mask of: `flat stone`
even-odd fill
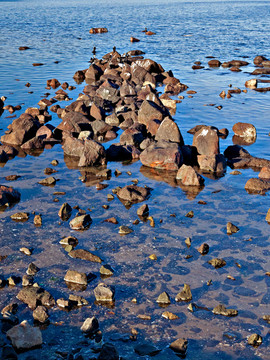
[[[119,234],[121,235],[125,235],[129,234],[133,232],[133,230],[127,226],[122,225],[122,226],[119,227]]]
[[[29,213],[23,212],[17,212],[19,213],[12,214],[10,217],[12,220],[17,221],[27,221],[29,218]]]
[[[228,309],[223,305],[221,304],[217,306],[211,311],[215,314],[218,315],[228,316],[229,317],[236,316],[238,315],[238,311],[234,309]]]
[[[102,260],[98,256],[93,254],[87,250],[81,249],[74,249],[69,252],[69,256],[73,258],[78,258],[84,260],[90,261],[92,262],[101,263]]]
[[[68,270],[64,278],[64,279],[66,282],[70,282],[82,285],[87,285],[87,275],[85,273],[81,273],[77,271],[73,270]]]
[[[169,320],[175,320],[180,318],[176,315],[168,311],[166,311],[162,313],[162,317],[163,317]]]
[[[54,186],[56,183],[56,179],[53,177],[49,177],[47,178],[46,178],[38,182],[40,184],[44,186]]]

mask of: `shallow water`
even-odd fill
[[[79,271],[96,274],[98,278],[89,284],[86,291],[77,293],[88,299],[91,307],[65,312],[57,309],[50,311],[51,326],[43,330],[44,344],[42,348],[18,355],[21,360],[30,355],[46,358],[58,358],[55,352],[81,348],[84,356],[92,356],[90,339],[86,344],[79,328],[86,317],[95,315],[99,320],[105,341],[112,341],[125,359],[140,359],[133,349],[136,344],[145,341],[154,344],[163,351],[152,359],[172,359],[177,358],[167,346],[178,337],[186,337],[189,341],[187,359],[268,359],[269,326],[261,317],[269,312],[270,280],[265,274],[270,268],[269,224],[264,220],[269,206],[269,192],[264,196],[248,194],[244,188],[246,180],[259,174],[250,169],[241,170],[241,176],[231,175],[229,167],[224,177],[217,179],[205,176],[205,187],[196,196],[177,185],[170,174],[162,174],[142,167],[140,161],[132,164],[109,163],[107,168],[122,170],[122,175],[105,182],[110,186],[98,192],[92,179],[83,184],[78,178],[83,174],[63,154],[61,146],[57,145],[38,156],[16,157],[0,169],[1,184],[14,186],[22,195],[20,203],[0,214],[0,229],[1,255],[9,255],[0,264],[4,277],[24,274],[29,263],[33,262],[42,269],[35,277],[36,281],[53,294],[55,298],[67,297],[72,291],[67,288],[63,279],[67,269],[74,268]],[[220,141],[221,153],[232,143],[232,126],[236,121],[250,122],[257,127],[257,141],[247,148],[252,155],[269,159],[269,95],[252,91],[235,95],[230,99],[220,99],[219,93],[230,85],[244,89],[245,80],[254,77],[249,73],[254,70],[253,59],[256,55],[270,56],[267,52],[270,39],[270,5],[268,1],[206,2],[153,2],[117,1],[112,4],[108,2],[66,1],[44,1],[40,4],[34,1],[0,1],[0,95],[7,96],[6,104],[24,104],[17,116],[30,106],[35,106],[45,92],[46,79],[56,78],[61,82],[66,81],[77,88],[68,94],[75,100],[84,87],[75,83],[72,77],[77,70],[87,68],[93,46],[97,47],[97,58],[101,57],[115,46],[120,53],[136,48],[146,52],[146,57],[157,61],[197,93],[190,99],[186,94],[174,117],[180,128],[186,144],[192,144],[192,136],[185,131],[198,124],[212,125],[230,130],[229,138]],[[116,287],[116,306],[111,309],[94,304],[93,288],[100,282],[99,265],[70,258],[58,243],[61,237],[74,234],[79,239],[79,247],[93,251],[114,268],[114,276],[103,281]],[[147,203],[157,226],[151,228],[149,222],[133,225],[139,203],[127,210],[117,197],[109,204],[106,197],[115,187],[130,184],[134,178],[153,189]],[[93,222],[89,230],[82,232],[71,231],[67,222],[60,222],[57,213],[63,201],[91,212]],[[239,311],[237,318],[226,318],[202,309],[192,313],[187,310],[187,303],[177,303],[173,300],[185,283],[189,283],[195,304],[211,309],[220,303]],[[251,63],[239,73],[233,73],[226,68],[209,69],[206,56],[212,55],[223,61],[243,58]],[[43,171],[54,158],[59,161],[56,176],[59,180],[54,188],[43,187],[37,183],[44,177]],[[178,315],[178,320],[170,321],[160,317],[164,310],[157,305],[156,299],[162,291],[167,291],[173,302],[166,309]],[[33,225],[33,214],[26,223],[14,223],[9,216],[18,211],[42,213],[43,225],[39,229]],[[11,289],[6,287],[0,291],[1,307],[14,300],[20,286]],[[263,343],[257,350],[247,345],[246,337],[255,332],[262,335]],[[215,257],[224,258],[228,264],[223,269],[214,269],[206,262]],[[8,118],[9,114],[6,110],[0,119],[0,137],[13,119]],[[226,224],[229,220],[241,228],[238,233],[230,236],[226,235]],[[108,34],[90,35],[89,28],[105,25],[109,30]],[[135,230],[132,234],[123,237],[118,234],[119,225],[129,225]],[[19,304],[19,320],[32,319],[31,311]],[[132,327],[138,328],[139,333],[137,342],[125,341]],[[201,256],[196,249],[206,241],[211,248],[207,255]],[[34,247],[34,252],[30,258],[18,252],[21,246]],[[102,221],[114,215],[120,222],[116,226]],[[7,182],[4,177],[11,174],[22,175],[17,181]],[[140,31],[146,27],[156,32],[155,36],[147,37]],[[200,60],[205,69],[192,71],[193,62]],[[66,195],[58,197],[60,202],[54,202],[53,191],[65,191]],[[151,321],[139,320],[137,314],[151,315]],[[136,45],[129,43],[130,35],[142,40]],[[192,246],[188,249],[184,242],[186,237],[192,237]],[[195,214],[192,219],[184,216],[191,209]],[[154,252],[158,261],[150,261],[148,256]],[[61,121],[53,114],[52,124],[56,125]],[[29,46],[31,50],[19,51],[18,46]],[[40,67],[32,67],[33,62],[45,63]],[[221,110],[205,104],[223,105]],[[105,211],[101,206],[108,203],[110,208]],[[137,305],[130,302],[133,297],[138,299]],[[199,200],[207,201],[206,205],[197,204]],[[227,275],[234,276],[235,281],[227,279]],[[32,83],[30,88],[24,87],[27,82]],[[206,285],[211,278],[213,285]]]

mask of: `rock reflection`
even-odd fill
[[[173,187],[177,187],[178,186],[176,178],[176,172],[174,171],[169,171],[152,168],[144,166],[141,166],[140,171],[144,176],[152,180],[165,182],[168,184]]]

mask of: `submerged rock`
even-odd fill
[[[88,251],[83,249],[74,249],[76,250],[72,250],[69,252],[69,256],[73,258],[78,258],[80,259],[89,261],[94,262],[101,263],[102,260],[96,255],[95,255]]]
[[[119,360],[119,355],[117,349],[110,343],[104,343],[102,347],[99,355],[97,359],[100,360]]]

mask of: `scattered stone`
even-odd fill
[[[24,247],[20,248],[20,251],[26,255],[30,256],[31,254],[32,256],[32,250],[28,248]]]
[[[118,222],[116,218],[114,217],[110,217],[112,218],[105,219],[104,222],[113,223],[114,224],[118,224]]]
[[[266,221],[270,223],[270,207],[266,215]]]
[[[267,321],[270,325],[270,315],[264,315],[263,318],[263,320]]]
[[[221,304],[217,306],[211,311],[215,314],[218,315],[228,316],[229,317],[236,316],[238,315],[238,311],[234,309],[228,309],[222,304]]]
[[[42,224],[42,216],[39,214],[38,214],[34,216],[34,225],[37,226],[41,226]]]
[[[20,281],[21,280],[20,277],[17,277],[13,275],[11,276],[7,279],[8,286],[16,286]]]
[[[63,246],[72,246],[70,247],[74,248],[76,247],[78,243],[78,239],[77,238],[72,236],[67,236],[69,237],[66,237],[62,239],[61,239],[59,243]]]
[[[119,234],[124,235],[125,235],[129,234],[133,232],[133,230],[127,226],[123,225],[119,227]]]
[[[188,301],[192,300],[192,294],[190,288],[191,287],[187,284],[184,284],[184,286],[183,290],[176,295],[175,300],[175,301],[179,302],[177,301]]]
[[[229,173],[232,175],[241,175],[242,173],[241,172],[237,170],[233,170],[233,171]]]
[[[257,347],[261,345],[262,343],[262,337],[259,335],[255,333],[251,335],[248,338],[248,344],[251,345],[256,348]]]
[[[246,138],[256,138],[256,129],[252,124],[239,122],[235,124],[234,124],[232,129],[235,135]]]
[[[100,274],[107,277],[110,276],[112,276],[114,273],[114,271],[110,265],[105,265],[101,266],[100,270]]]
[[[56,179],[53,177],[49,177],[47,178],[46,178],[38,182],[40,184],[44,186],[54,186],[56,183]]]
[[[41,323],[45,323],[48,319],[49,317],[47,308],[44,306],[39,305],[33,312],[33,316],[34,320],[35,320]]]
[[[89,214],[85,214],[85,215],[78,216],[71,220],[69,224],[70,224],[70,227],[74,230],[85,230],[89,228],[92,222],[92,220]]]
[[[9,217],[13,220],[16,221],[21,221],[23,222],[28,220],[29,218],[29,213],[24,212],[20,212],[18,213],[13,214]]]
[[[45,176],[46,175],[50,175],[57,172],[57,170],[50,168],[45,168],[44,171]]]
[[[207,254],[209,251],[209,245],[207,243],[203,243],[197,250],[199,250],[197,251],[203,255]]]
[[[188,212],[185,216],[186,217],[193,218],[194,217],[194,213],[192,210]]]
[[[73,304],[78,307],[85,306],[89,304],[88,301],[81,296],[70,294],[69,297],[69,301]]]
[[[237,233],[240,229],[235,225],[230,222],[228,222],[227,225],[227,234],[230,235],[234,233]]]
[[[260,179],[269,180],[270,180],[270,167],[263,167],[260,172],[258,176]]]
[[[148,188],[142,187],[135,185],[128,185],[122,188],[117,191],[117,195],[121,200],[133,203],[141,202],[148,198],[150,194],[150,189]]]
[[[88,318],[86,319],[80,329],[82,332],[88,335],[92,335],[98,331],[99,329],[99,323],[96,317],[92,316],[94,317]]]
[[[215,258],[208,261],[208,263],[214,267],[216,268],[220,268],[226,265],[226,261],[222,259],[218,258]]]
[[[151,227],[155,227],[155,222],[153,217],[152,216],[148,216],[150,217],[146,217],[148,218],[146,219],[150,221],[150,225]]]
[[[168,311],[166,311],[162,313],[162,317],[163,317],[169,320],[175,320],[180,318],[176,315]]]
[[[6,176],[5,179],[7,181],[14,181],[21,177],[22,176],[16,175],[8,175],[10,176]]]
[[[74,283],[87,286],[87,276],[85,273],[81,273],[77,271],[73,270],[68,270],[64,278],[65,281],[68,282]]]
[[[94,294],[97,302],[113,302],[114,300],[114,296],[115,292],[114,288],[108,285],[100,282],[94,290]]]
[[[203,155],[218,155],[219,153],[219,142],[218,131],[215,127],[207,126],[203,126],[200,130],[195,133],[193,139],[193,146],[197,147],[198,154]]]
[[[179,353],[182,355],[185,355],[187,350],[188,340],[180,338],[174,341],[174,342],[170,344],[170,347],[174,352]]]
[[[8,331],[6,335],[11,340],[12,344],[13,347],[18,350],[28,350],[42,345],[43,340],[42,339],[42,334],[39,328],[37,327],[33,327],[26,321],[28,320],[23,320],[20,324],[15,326],[9,330]]]
[[[156,254],[151,254],[149,257],[150,260],[152,260],[156,261],[157,259],[157,258]]]
[[[24,275],[22,278],[22,286],[32,286],[34,282],[34,281],[33,277],[28,275]]]
[[[90,34],[94,34],[107,33],[108,31],[108,29],[104,27],[105,28],[91,28],[89,31]]]
[[[140,314],[136,317],[143,320],[147,320],[147,321],[151,320],[151,316],[143,314]]]
[[[192,246],[191,245],[191,239],[192,238],[188,237],[185,239],[185,243],[187,246],[188,247]]]
[[[40,270],[34,263],[30,263],[26,272],[28,274],[26,275],[33,276]]]
[[[61,207],[58,213],[58,215],[63,221],[67,221],[70,217],[72,212],[72,208],[68,203],[64,203]]]
[[[1,310],[1,314],[4,315],[2,314],[9,313],[15,315],[17,312],[18,308],[18,304],[16,303],[12,303],[6,306]]]
[[[100,263],[103,261],[96,255],[95,255],[88,251],[83,249],[73,249],[75,250],[71,250],[68,255],[73,258],[78,258],[84,260],[90,261],[93,262]]]
[[[171,303],[170,298],[167,292],[165,292],[165,291],[161,293],[158,297],[156,301],[157,303],[162,304],[169,304]]]
[[[248,180],[245,185],[245,190],[249,193],[263,194],[267,191],[270,190],[270,181],[257,178],[252,178]]]
[[[137,211],[137,215],[140,217],[147,217],[149,214],[149,208],[147,204],[143,204],[143,205],[139,207]]]
[[[112,194],[108,194],[107,196],[107,200],[110,201],[114,200],[114,196]]]
[[[59,164],[58,160],[52,160],[51,163],[51,165],[56,166]]]

